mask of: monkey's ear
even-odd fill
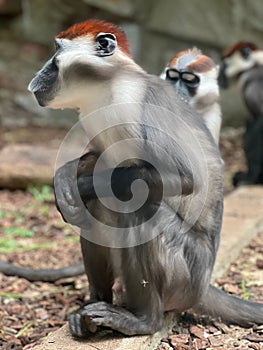
[[[114,35],[110,33],[99,33],[96,37],[96,52],[98,56],[109,56],[113,54],[116,51],[117,47],[117,41],[115,35]]]

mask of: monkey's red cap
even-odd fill
[[[168,67],[172,67],[176,66],[177,61],[183,56],[189,56],[189,60],[190,62],[187,66],[187,68],[192,70],[198,73],[204,73],[216,67],[215,63],[214,62],[209,56],[203,55],[201,51],[196,48],[195,48],[187,50],[183,51],[182,51],[177,54],[173,57],[169,63]],[[192,62],[191,64],[191,60],[192,58]]]
[[[104,21],[100,20],[92,19],[74,25],[70,27],[66,30],[56,36],[56,38],[62,38],[70,40],[74,40],[74,39],[86,36],[90,36],[95,39],[97,35],[101,32],[115,34],[119,47],[126,55],[131,56],[130,47],[128,40],[124,32],[120,28],[113,24],[109,22]]]
[[[245,41],[240,41],[234,45],[225,49],[222,54],[222,58],[224,58],[228,57],[232,55],[236,52],[240,51],[241,49],[246,47],[250,49],[251,51],[255,51],[258,50],[258,46],[255,44],[251,42]]]

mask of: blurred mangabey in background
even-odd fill
[[[221,125],[221,111],[219,101],[218,71],[215,63],[210,57],[203,55],[201,51],[196,48],[195,48],[177,53],[168,64],[161,75],[161,78],[170,81],[179,95],[189,103],[203,118],[215,141],[218,145]]]
[[[232,83],[237,83],[241,88],[244,101],[250,113],[250,117],[247,122],[246,131],[244,137],[244,149],[248,168],[247,172],[237,172],[233,178],[233,185],[236,186],[244,184],[263,184],[263,50],[259,50],[257,46],[250,42],[240,42],[235,45],[224,50],[222,57],[222,63],[219,76],[219,85],[224,88],[228,88]]]

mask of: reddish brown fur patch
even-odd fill
[[[92,19],[87,21],[76,24],[70,27],[65,31],[61,33],[55,37],[60,38],[71,40],[89,35],[95,40],[96,36],[101,32],[114,34],[117,39],[118,45],[120,48],[126,55],[131,56],[130,47],[129,43],[123,31],[115,25],[111,23],[100,20],[96,20]]]
[[[199,73],[203,73],[213,69],[214,67],[215,69],[215,64],[213,60],[209,57],[204,55],[202,55],[199,59],[188,65],[188,68],[193,71]]]
[[[242,48],[247,47],[254,51],[258,50],[258,46],[251,42],[242,41],[230,47],[225,49],[222,54],[222,58],[224,58],[228,57],[232,55],[236,52],[240,51]]]

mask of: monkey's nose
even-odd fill
[[[31,83],[29,83],[27,88],[29,92],[34,93],[37,89],[37,83],[36,79],[37,81],[37,76],[36,76],[29,82]]]

